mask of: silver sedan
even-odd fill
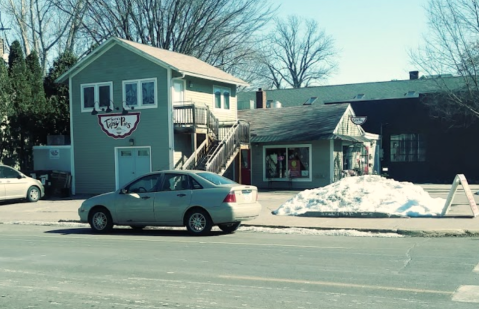
[[[258,200],[258,191],[255,186],[247,185],[241,185],[231,180],[213,173],[204,171],[189,171],[171,170],[149,173],[135,180],[117,191],[96,196],[84,201],[78,211],[81,222],[88,223],[95,232],[103,233],[111,231],[114,225],[126,225],[136,229],[141,229],[147,226],[185,226],[191,235],[207,235],[216,224],[223,232],[231,233],[238,229],[242,221],[252,220],[260,214],[261,206]]]
[[[45,195],[44,187],[40,181],[27,176],[11,167],[4,165],[0,165],[0,200],[4,200],[25,199],[29,202],[36,202]]]

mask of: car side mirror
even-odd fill
[[[120,194],[127,194],[128,192],[128,190],[123,188],[123,190],[122,188],[120,192],[122,193]]]

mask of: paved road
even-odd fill
[[[302,235],[278,235],[244,232],[228,235],[215,234],[210,237],[188,237],[185,231],[152,231],[134,232],[121,228],[111,235],[93,235],[88,228],[68,228],[27,225],[0,225],[0,308],[222,308],[290,309],[295,308],[351,308],[372,309],[409,308],[474,309],[479,307],[479,238],[374,238],[326,237]]]

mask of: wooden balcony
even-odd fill
[[[214,116],[206,105],[202,104],[197,104],[189,102],[185,102],[185,103],[174,105],[173,113],[174,117],[174,125],[175,133],[198,133],[205,134],[209,132],[215,134],[213,135],[218,136],[219,124],[218,119]]]

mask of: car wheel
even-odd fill
[[[134,230],[143,230],[145,227],[146,226],[140,225],[131,225],[130,227]]]
[[[37,202],[40,198],[40,190],[39,188],[35,186],[31,186],[28,190],[27,193],[27,197],[26,197],[29,202]]]
[[[97,208],[92,211],[89,222],[90,225],[93,230],[98,233],[106,233],[111,231],[113,227],[113,222],[110,214],[109,211],[104,208]]]
[[[223,232],[228,233],[232,233],[236,231],[240,226],[241,224],[241,222],[237,222],[233,223],[219,224],[218,226]]]
[[[206,235],[210,233],[212,226],[212,221],[208,213],[201,209],[197,209],[191,211],[187,214],[186,221],[187,230],[191,235],[198,236]]]

